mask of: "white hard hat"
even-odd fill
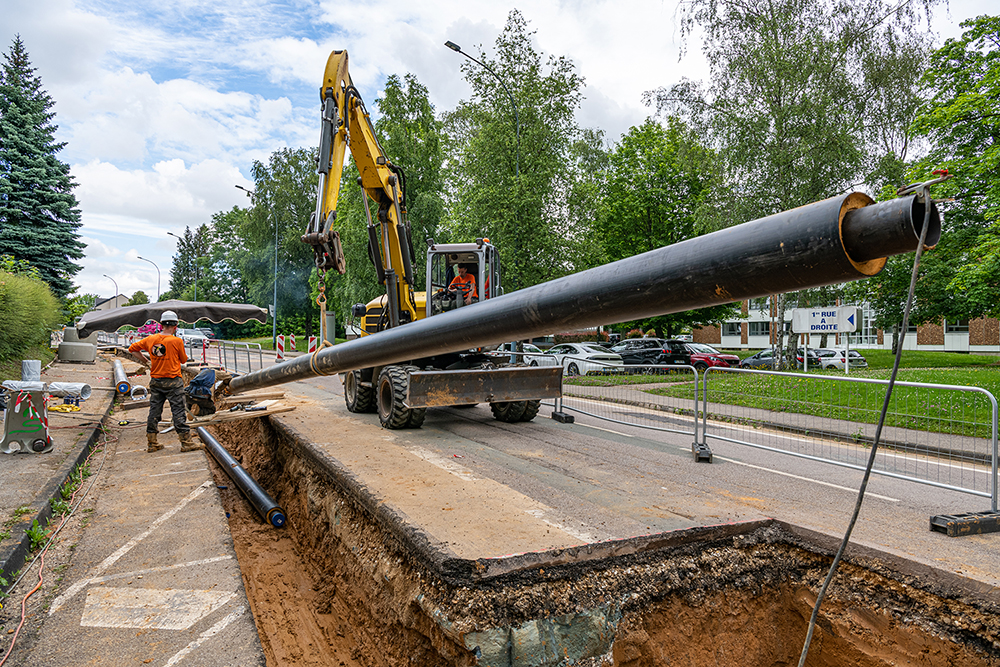
[[[162,313],[159,319],[161,324],[175,324],[179,322],[179,318],[175,312],[170,310],[167,310]]]

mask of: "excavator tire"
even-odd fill
[[[362,386],[361,371],[355,370],[346,374],[344,381],[344,392],[346,405],[349,411],[355,413],[370,413],[376,411],[375,398],[375,391],[373,387],[369,386]]]
[[[520,421],[525,412],[527,401],[512,401],[510,402],[496,402],[490,403],[491,410],[495,418],[499,421],[508,423],[512,423]]]
[[[533,420],[540,410],[541,404],[541,400],[528,400],[522,402],[526,405],[524,411],[520,418],[520,421],[527,422]]]
[[[404,401],[407,394],[408,374],[405,366],[385,366],[379,377],[377,388],[377,410],[380,421],[384,428],[396,430],[405,428],[410,425],[413,411],[405,407]]]

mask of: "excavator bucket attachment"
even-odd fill
[[[441,371],[414,371],[410,373],[408,392],[405,404],[408,408],[440,407],[444,406],[557,398],[561,395],[562,367],[507,367],[509,368]]]

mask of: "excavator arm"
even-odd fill
[[[402,170],[389,161],[378,141],[363,101],[349,76],[347,50],[332,52],[327,63],[320,92],[322,104],[321,138],[319,147],[318,182],[316,207],[302,240],[313,247],[316,266],[321,272],[332,269],[345,274],[346,268],[338,234],[334,229],[345,157],[349,149],[360,174],[359,179],[368,220],[368,252],[375,266],[379,282],[385,286],[387,323],[389,328],[418,318],[414,295],[413,248],[405,207],[405,180]]]

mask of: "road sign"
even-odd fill
[[[801,308],[793,309],[792,318],[792,332],[797,333],[846,333],[856,331],[861,319],[861,312],[859,308],[852,306],[843,306],[814,309],[807,309]]]

